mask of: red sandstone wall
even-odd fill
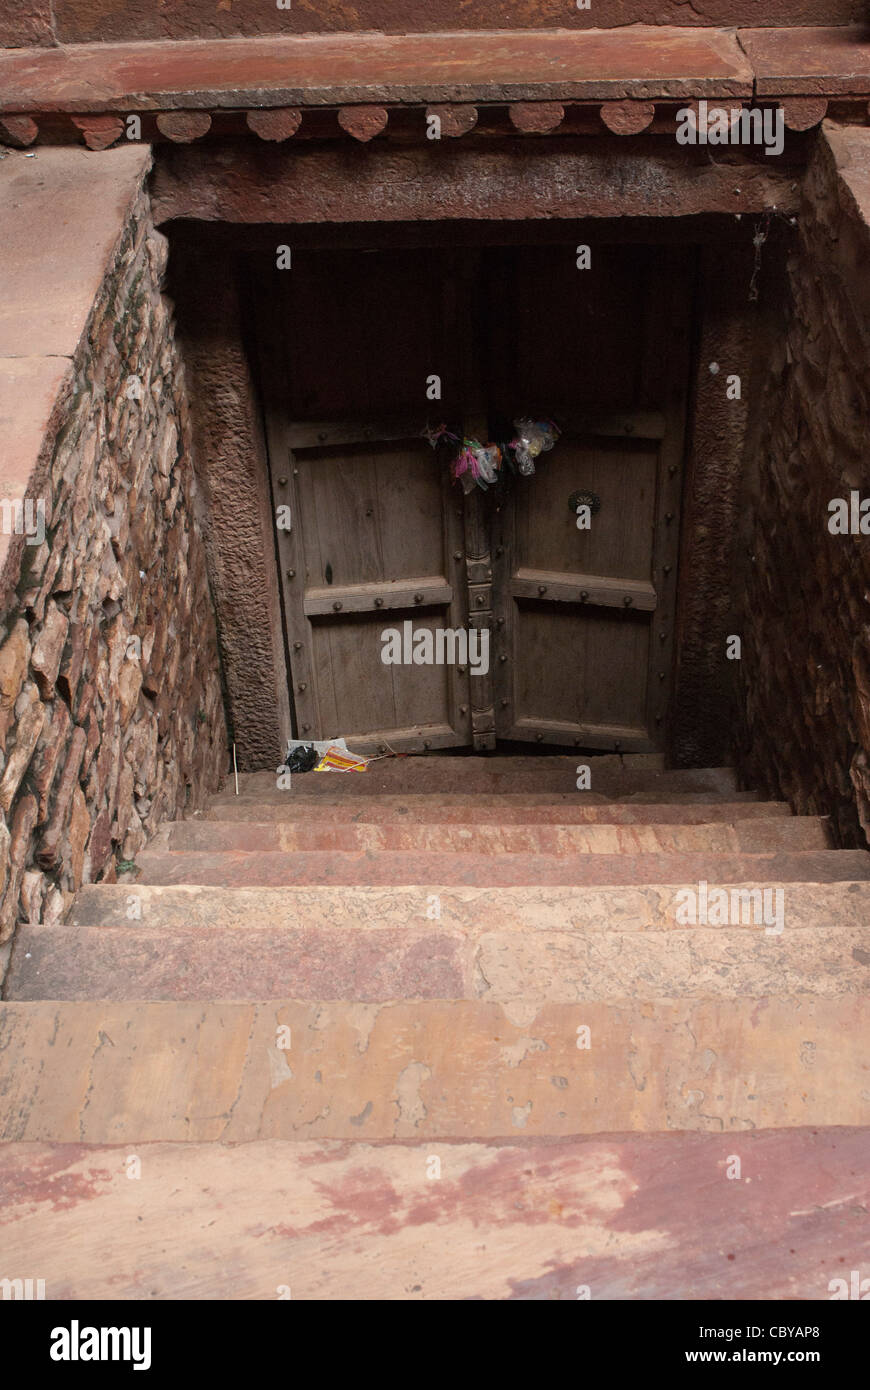
[[[243,311],[249,255],[227,253],[202,224],[194,222],[171,230],[170,284],[176,301],[179,338],[186,368],[197,475],[200,488],[200,516],[215,607],[228,722],[237,747],[238,767],[244,771],[275,766],[292,732],[268,465],[254,374],[246,349]]]
[[[152,228],[147,198],[142,193],[106,278],[75,361],[75,395],[56,436],[47,484],[38,490],[45,499],[45,540],[23,548],[21,580],[0,622],[0,940],[9,937],[20,914],[26,921],[56,920],[80,883],[113,876],[116,859],[131,859],[162,820],[196,808],[219,783],[226,767],[226,741],[215,634],[202,544],[192,516],[193,481],[183,375],[175,348],[171,309],[158,288],[165,268],[166,240]],[[133,375],[141,382],[141,398],[128,382]]]
[[[744,643],[741,670],[746,721],[739,756],[749,783],[786,796],[798,812],[830,813],[845,844],[860,844],[870,822],[870,537],[829,533],[829,501],[849,497],[852,488],[870,498],[870,284],[866,268],[870,262],[870,174],[870,132],[860,128],[839,130],[827,123],[805,181],[797,248],[788,268],[791,310],[787,331],[777,344],[761,409],[765,424],[756,459],[758,477],[743,624]]]
[[[52,20],[50,0],[0,0],[0,47],[38,46],[56,43]]]
[[[866,18],[864,0],[717,0],[591,0],[590,9],[577,9],[576,0],[397,0],[293,0],[289,9],[280,9],[274,0],[53,0],[53,22],[49,0],[0,0],[0,47],[36,44],[224,37],[238,35],[376,31],[406,33],[442,30],[562,27],[573,29],[616,27],[635,23],[686,26],[783,26],[857,23]]]

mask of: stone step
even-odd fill
[[[491,768],[487,759],[430,756],[376,761],[366,772],[295,774],[288,789],[278,789],[276,774],[272,771],[243,774],[238,778],[240,793],[272,801],[311,796],[341,797],[350,796],[365,800],[374,795],[405,793],[450,793],[462,795],[484,793],[577,793],[577,767],[585,763],[591,768],[590,791],[611,796],[623,796],[638,793],[654,793],[657,800],[668,800],[672,792],[699,792],[731,798],[738,785],[732,768],[661,770],[617,761],[598,768],[595,759],[533,759],[531,768]],[[232,778],[214,801],[221,805],[236,795]]]
[[[370,770],[379,769],[391,774],[403,766],[418,769],[438,765],[443,768],[448,768],[462,776],[470,770],[483,768],[495,773],[548,771],[573,772],[579,762],[586,762],[595,771],[627,775],[633,773],[659,773],[665,771],[665,757],[660,753],[624,754],[572,754],[564,755],[543,753],[531,755],[504,755],[493,753],[473,753],[461,754],[436,752],[396,758],[375,758],[370,765]]]
[[[100,883],[81,887],[69,916],[69,926],[122,927],[133,931],[137,926],[242,930],[256,928],[308,928],[327,931],[436,929],[477,935],[515,930],[526,933],[695,930],[676,918],[685,884],[575,888],[570,886],[477,888],[471,887],[357,887],[351,892],[342,886],[225,888],[208,886],[162,886]],[[773,881],[726,886],[744,895],[731,917],[752,926],[756,919],[752,895],[782,889],[786,931],[825,927],[860,928],[870,922],[870,882],[784,883]],[[709,883],[708,900],[717,885]]]
[[[594,853],[625,854],[693,851],[740,852],[823,850],[831,845],[825,822],[819,817],[789,818],[771,818],[685,825],[657,824],[624,825],[496,824],[418,823],[412,820],[397,824],[333,823],[323,821],[313,824],[202,821],[195,819],[170,823],[161,828],[149,848],[173,851],[278,851],[290,853],[313,851],[357,852],[404,851],[445,854],[470,853],[499,855],[524,853],[563,856]]]
[[[708,793],[673,793],[666,802],[658,802],[654,793],[637,793],[615,800],[590,792],[561,794],[468,793],[379,794],[373,797],[325,796],[294,798],[290,790],[269,800],[254,794],[213,798],[204,813],[195,813],[192,819],[268,822],[277,821],[386,823],[410,817],[422,823],[466,823],[470,821],[506,824],[533,822],[567,824],[601,823],[622,824],[675,823],[702,823],[743,818],[789,817],[792,813],[786,802],[761,802],[755,792],[731,792],[727,801]]]
[[[434,892],[439,885],[491,886],[598,885],[763,881],[829,882],[870,879],[870,852],[858,850],[825,850],[763,854],[694,852],[646,854],[586,854],[569,857],[529,853],[499,854],[380,851],[339,852],[223,851],[166,852],[145,849],[137,858],[138,876],[124,876],[125,883],[194,884],[234,887],[329,885],[431,885],[426,891]]]
[[[0,1108],[0,1140],[135,1144],[163,1141],[244,1143],[259,1139],[458,1140],[689,1130],[725,1133],[764,1128],[870,1124],[870,996],[795,996],[755,1000],[510,1004],[469,1001],[203,1003],[181,1002],[4,1002],[0,1008],[0,1051],[4,1058]]]
[[[510,930],[465,933],[434,923],[396,927],[272,927],[223,932],[208,926],[20,927],[3,993],[6,1000],[302,1000],[383,1002],[407,999],[467,999],[568,1002],[666,999],[742,999],[808,994],[829,997],[870,991],[870,929],[864,924],[846,929],[821,924],[811,931],[776,930],[775,914],[769,914],[770,932],[760,923],[751,934],[746,927],[699,927],[684,931],[540,930],[531,934]]]
[[[4,1193],[4,1272],[44,1272],[47,1300],[274,1300],[287,1287],[293,1300],[576,1300],[584,1287],[593,1300],[828,1300],[833,1280],[870,1268],[870,1129],[800,1129],[748,1131],[739,1136],[739,1173],[719,1134],[622,1135],[544,1142],[513,1137],[509,1143],[383,1144],[264,1140],[243,1145],[158,1143],[140,1153],[140,1177],[131,1181],[127,1146],[8,1144],[0,1146],[0,1188]]]

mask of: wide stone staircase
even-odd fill
[[[870,1266],[870,992],[870,854],[831,847],[825,822],[738,790],[730,769],[665,771],[656,756],[591,758],[591,791],[576,790],[577,759],[435,756],[375,762],[367,772],[297,775],[281,790],[273,773],[244,775],[212,801],[205,815],[165,826],[120,881],[83,887],[65,925],[18,927],[0,1010],[0,1278],[45,1278],[47,1298],[556,1299],[829,1298],[829,1281]],[[686,890],[709,900],[725,886],[730,918],[685,920]],[[779,922],[755,910],[781,889]]]

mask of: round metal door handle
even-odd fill
[[[414,603],[418,604],[422,603],[424,596],[420,593],[416,593],[414,596]]]
[[[383,597],[376,597],[374,601],[375,607],[379,608],[383,607],[384,601]]]
[[[539,595],[544,595],[547,591],[547,585],[538,585],[538,591]]]
[[[332,606],[333,610],[337,612],[341,610],[343,605],[341,601],[335,601]]]

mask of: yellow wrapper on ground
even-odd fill
[[[364,772],[367,768],[367,759],[337,747],[329,747],[315,767],[314,771],[353,771]]]

